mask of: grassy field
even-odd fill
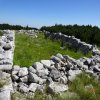
[[[38,34],[38,37],[36,38],[31,37],[27,35],[23,34],[16,33],[15,38],[15,44],[16,48],[15,46],[14,59],[14,64],[15,64],[19,65],[23,67],[23,66],[27,67],[33,64],[34,62],[39,61],[43,59],[51,59],[49,58],[53,55],[57,55],[55,54],[60,53],[64,55],[68,55],[74,58],[76,58],[76,59],[84,56],[85,55],[80,52],[74,52],[73,50],[69,49],[68,48],[63,50],[60,46],[61,46],[60,42],[56,41],[52,41],[49,39],[45,39],[44,35],[43,34],[43,33]],[[86,55],[88,56],[92,55],[90,54]]]

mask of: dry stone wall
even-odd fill
[[[3,36],[0,37],[0,84],[4,85],[0,88],[0,100],[10,100],[11,98],[11,92],[13,92],[13,85],[11,76],[11,72],[13,64],[14,46],[15,48],[14,43],[15,35],[14,31],[6,30],[1,31],[3,32]]]
[[[5,33],[3,35],[2,37],[1,35],[0,42],[0,70],[11,70],[12,68],[13,62],[14,48],[14,31],[5,30],[1,32]]]
[[[81,41],[81,40],[76,38],[73,36],[63,35],[65,34],[59,33],[54,33],[46,32],[44,33],[47,39],[48,38],[59,40],[62,42],[62,46],[65,44],[69,44],[71,46],[76,50],[80,50],[81,51],[85,54],[87,54],[90,50],[91,52],[94,46]]]
[[[54,55],[48,60],[42,60],[38,62],[36,62],[31,66],[29,68],[25,67],[21,68],[21,67],[17,65],[13,65],[13,62],[14,46],[15,48],[14,43],[15,35],[14,31],[3,31],[5,34],[1,37],[0,42],[1,46],[0,47],[1,51],[0,52],[1,56],[0,57],[0,62],[4,62],[2,63],[0,63],[0,83],[2,79],[3,80],[6,80],[4,86],[0,88],[0,100],[9,100],[11,99],[11,95],[9,94],[16,92],[16,91],[27,95],[34,96],[35,92],[38,90],[42,92],[45,88],[45,86],[48,90],[48,92],[52,94],[57,93],[58,93],[69,90],[68,89],[68,83],[69,81],[73,81],[77,75],[83,72],[85,72],[94,76],[98,79],[100,79],[100,54],[99,56],[100,51],[95,48],[94,49],[94,55],[89,58],[84,57],[77,60],[68,56],[69,55],[63,55],[59,53],[58,54],[54,56]],[[92,47],[92,45],[88,45],[85,43],[89,49],[90,46],[90,50]],[[60,39],[59,38],[55,37],[58,39]],[[76,38],[75,42],[77,40]],[[57,36],[59,37],[59,35]],[[47,85],[48,83],[48,87]]]

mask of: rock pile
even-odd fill
[[[12,31],[3,31],[5,32],[4,36],[1,37],[0,46],[1,51],[0,52],[0,62],[4,62],[2,63],[0,63],[0,82],[3,80],[7,80],[4,82],[4,86],[0,87],[0,100],[10,100],[10,93],[18,91],[22,93],[34,95],[37,89],[38,90],[42,91],[46,88],[45,87],[47,88],[49,93],[57,93],[65,91],[69,90],[68,89],[68,82],[74,80],[76,76],[77,75],[83,72],[85,72],[91,74],[97,78],[98,79],[100,79],[100,56],[98,52],[100,52],[100,51],[94,53],[94,55],[90,58],[86,58],[86,57],[78,59],[78,60],[72,58],[67,55],[63,55],[59,53],[55,56],[51,56],[50,60],[41,60],[40,62],[36,62],[31,66],[29,68],[25,67],[21,68],[21,67],[17,65],[13,65],[13,60],[14,42],[14,32]],[[92,48],[91,44],[90,47]],[[96,51],[96,50],[97,49],[93,50]]]

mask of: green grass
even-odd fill
[[[34,97],[35,96],[30,97],[29,95],[26,95],[22,93],[18,92],[13,92],[15,93],[11,93],[11,100],[35,100],[33,99]]]
[[[43,33],[38,34],[38,38],[33,38],[28,36],[24,34],[20,34],[16,33],[15,38],[15,45],[14,60],[14,64],[15,64],[19,65],[23,67],[23,66],[27,67],[33,64],[34,62],[39,61],[43,59],[51,59],[49,58],[53,55],[57,55],[55,54],[60,53],[64,55],[68,55],[72,57],[77,59],[84,56],[85,55],[80,52],[75,52],[71,49],[63,49],[59,46],[61,46],[61,43],[58,41],[53,41],[49,39],[45,39],[44,35],[43,34]],[[86,56],[90,56],[92,54],[90,53]]]
[[[1,79],[3,80],[1,80],[0,78],[0,88],[1,88],[6,84],[6,80]]]
[[[2,30],[1,32],[0,30],[0,36],[4,35],[3,34]]]
[[[69,86],[70,87],[70,91],[72,91],[78,94],[80,98],[79,100],[100,100],[100,79],[99,81],[95,80],[93,76],[89,76],[89,75],[82,73],[84,74],[79,75]],[[92,85],[93,87],[94,88],[87,89],[84,87],[88,85]]]

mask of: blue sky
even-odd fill
[[[40,27],[46,25],[63,24],[76,24],[83,25],[81,24],[88,25],[86,24],[96,25],[100,27],[100,0],[0,0],[0,23],[18,24],[26,26],[27,25],[35,27]]]

